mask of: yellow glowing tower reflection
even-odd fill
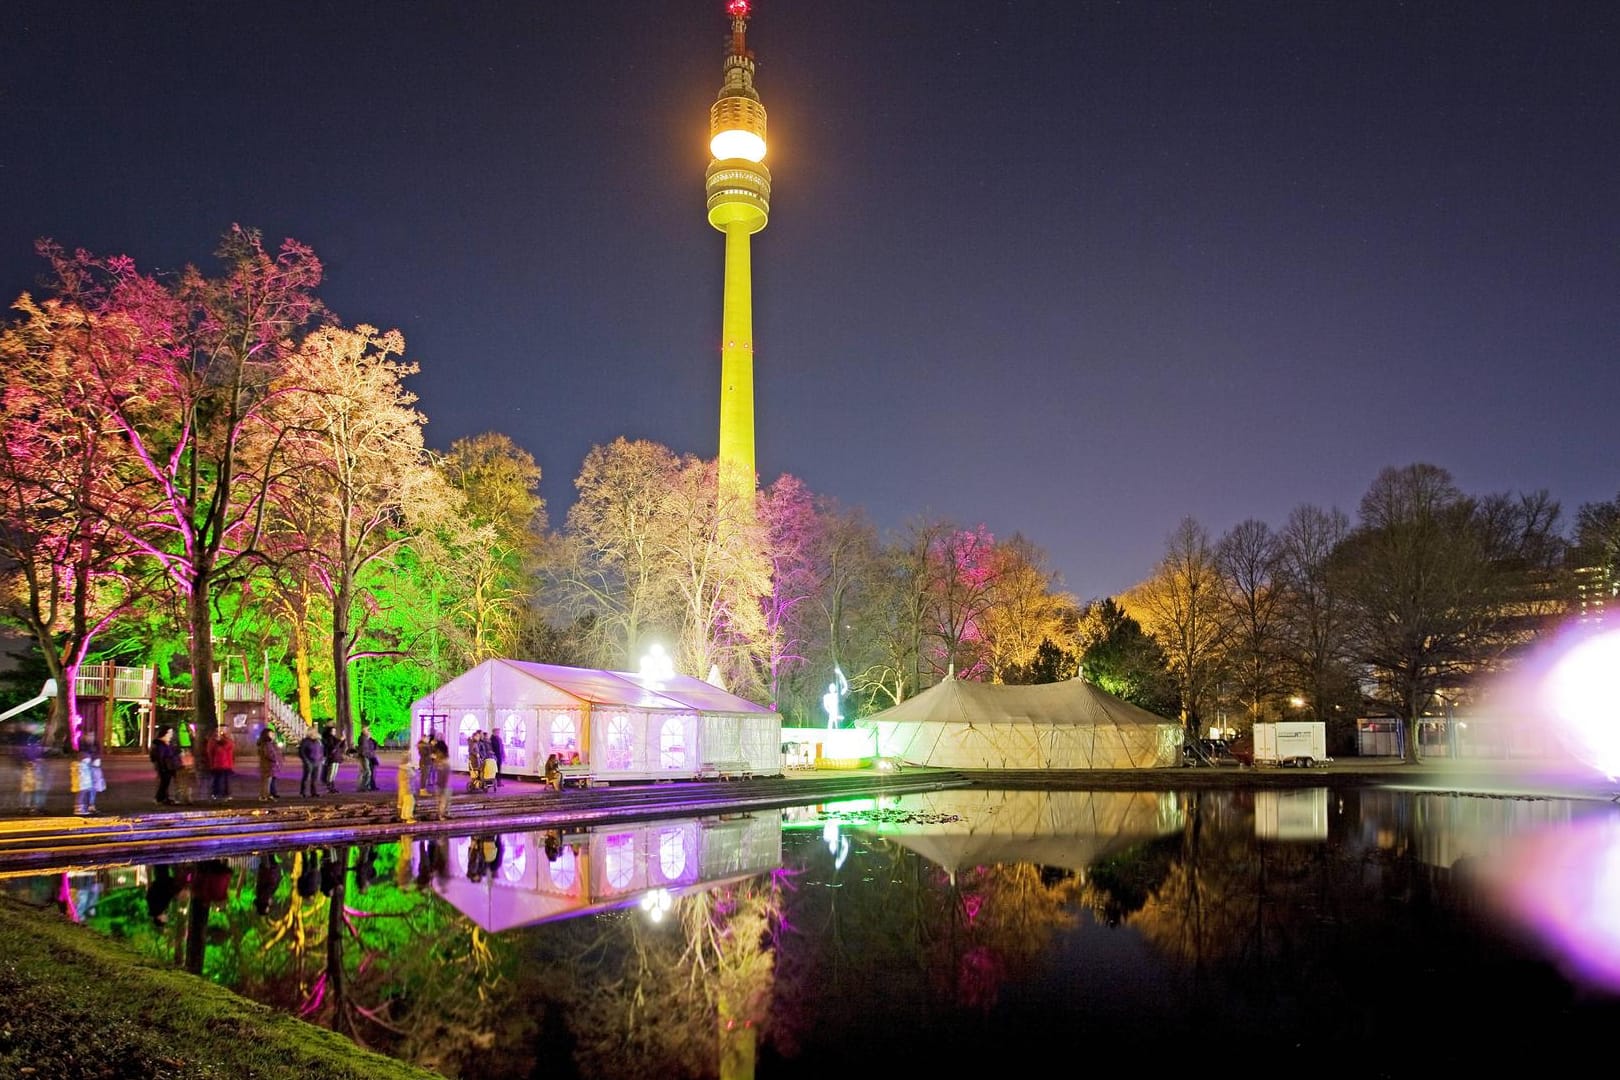
[[[729,0],[725,7],[732,23],[730,46],[724,64],[724,82],[710,115],[712,161],[706,173],[707,214],[710,225],[726,234],[721,350],[722,366],[718,457],[721,476],[752,490],[756,483],[754,417],[750,236],[764,228],[768,218],[771,177],[763,161],[766,151],[766,112],[753,85],[755,62],[745,43],[751,0]]]

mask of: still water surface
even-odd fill
[[[1608,1058],[1620,1020],[1620,807],[1600,800],[1530,799],[1326,787],[1285,791],[1119,792],[960,791],[557,832],[418,839],[41,876],[11,886],[138,949],[451,1077],[798,1077],[1034,1066],[1240,1066],[1263,1076],[1304,1068],[1376,1076],[1420,1075],[1439,1065],[1495,1066],[1529,1053],[1550,1063]]]

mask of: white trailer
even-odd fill
[[[1254,728],[1254,761],[1257,765],[1264,764],[1308,767],[1331,760],[1326,753],[1325,724],[1320,721],[1281,721],[1274,723],[1255,723]]]

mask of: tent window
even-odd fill
[[[671,829],[661,833],[659,837],[659,867],[665,882],[675,882],[680,880],[686,866],[686,850],[683,830]]]
[[[575,883],[577,875],[577,864],[574,850],[571,845],[565,845],[556,859],[548,861],[547,866],[550,879],[556,889],[566,892],[572,888]]]
[[[502,735],[503,749],[506,767],[524,769],[529,767],[527,752],[527,730],[522,718],[515,714],[509,714],[505,717],[502,727]]]
[[[576,724],[573,717],[566,714],[556,714],[550,725],[549,753],[556,753],[566,758],[578,748]]]
[[[606,768],[611,769],[624,770],[630,768],[632,759],[630,721],[628,716],[621,714],[610,717],[607,727],[607,755]]]
[[[521,883],[526,869],[527,855],[527,845],[519,840],[512,845],[513,849],[502,861],[500,872],[503,879],[510,883]]]
[[[616,834],[605,838],[605,871],[608,882],[614,889],[623,890],[629,887],[633,879],[635,863],[634,838],[632,834]]]
[[[673,717],[665,720],[661,727],[659,740],[660,764],[662,768],[671,770],[684,768],[687,764],[687,758],[685,746],[685,724],[682,717]]]

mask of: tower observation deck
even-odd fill
[[[763,161],[766,153],[766,112],[754,86],[755,60],[745,43],[752,0],[728,0],[725,7],[732,24],[729,45],[723,68],[723,85],[710,111],[711,161],[706,173],[707,221],[725,235],[721,362],[722,366],[718,455],[721,477],[752,490],[756,484],[753,376],[754,347],[752,321],[750,236],[766,227],[772,179]]]

